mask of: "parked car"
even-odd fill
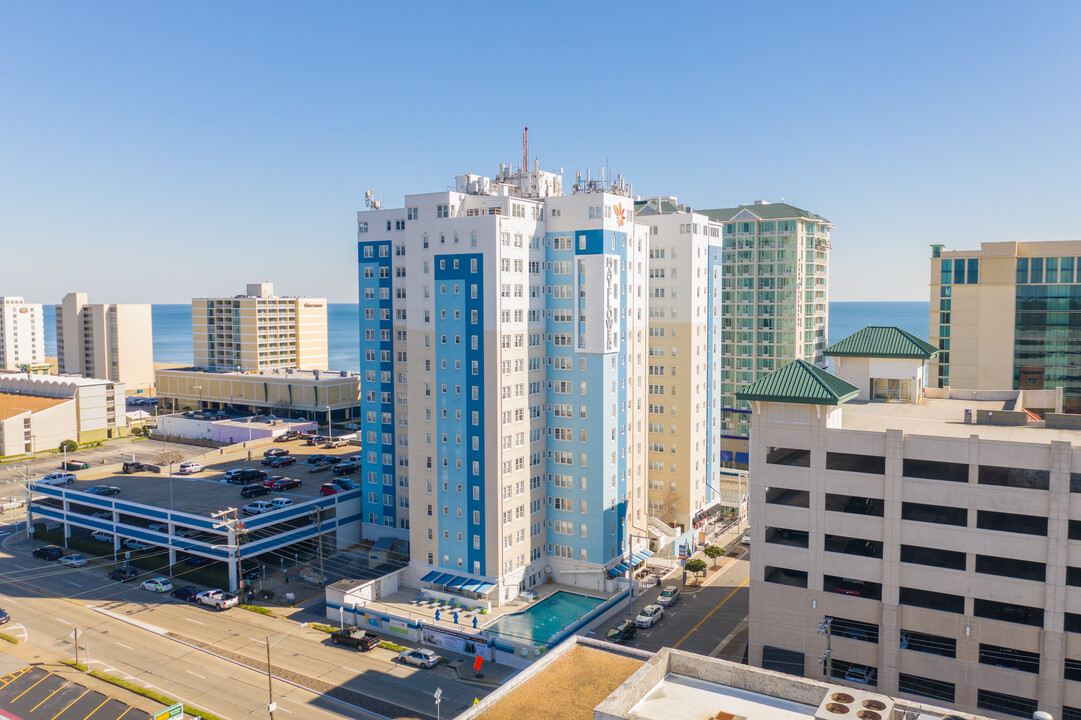
[[[178,562],[194,567],[201,567],[210,564],[212,561],[208,558],[202,556],[192,555],[185,556],[181,556]]]
[[[267,473],[261,470],[246,468],[247,469],[230,470],[225,475],[226,482],[233,484],[249,484],[264,481],[267,477]]]
[[[750,530],[744,533],[740,539],[740,542],[742,545],[749,546],[751,543]]]
[[[324,472],[331,469],[334,466],[331,464],[320,463],[310,467],[308,472],[313,473]]]
[[[193,601],[200,591],[197,587],[190,585],[174,589],[170,593],[171,597],[184,601]]]
[[[91,517],[101,519],[112,519],[112,511],[98,511],[91,514]]]
[[[301,433],[297,431],[290,430],[274,438],[274,442],[286,442],[299,439],[301,438]]]
[[[269,501],[273,508],[274,509],[280,509],[289,506],[293,505],[293,500],[289,498],[277,497],[278,498],[273,498]]]
[[[623,620],[606,632],[606,640],[617,643],[627,642],[634,637],[637,631],[637,626],[633,620]]]
[[[431,668],[440,662],[440,657],[430,649],[413,649],[400,652],[398,656],[398,662],[426,668]]]
[[[90,464],[82,461],[70,461],[62,464],[62,469],[69,471],[73,471],[89,469]]]
[[[271,468],[280,468],[295,464],[298,460],[293,456],[288,455],[272,458],[270,463],[268,463]]]
[[[125,474],[130,474],[139,472],[149,469],[146,464],[139,462],[124,462],[122,466],[122,472]]]
[[[339,493],[343,490],[335,484],[330,483],[326,483],[321,486],[319,491],[322,496],[326,496],[335,494]]]
[[[183,462],[179,467],[178,472],[183,475],[199,473],[205,470],[205,467],[201,464],[197,462]]]
[[[88,565],[88,560],[81,555],[77,554],[65,555],[59,559],[60,564],[71,567],[83,567]]]
[[[109,496],[121,494],[121,488],[113,486],[97,485],[89,488],[84,491],[89,494],[104,496]]]
[[[276,482],[270,487],[275,491],[284,491],[301,487],[302,485],[301,481],[293,478],[282,478]]]
[[[353,461],[347,460],[335,465],[333,469],[334,474],[339,475],[349,474],[357,471],[360,466]]]
[[[860,597],[864,596],[866,590],[864,581],[849,578],[845,578],[835,586],[835,593],[849,596]]]
[[[337,448],[342,447],[348,444],[348,440],[338,439],[329,439],[324,443],[324,447],[329,448]]]
[[[331,482],[342,490],[350,490],[360,488],[359,484],[347,478],[337,477]]]
[[[170,592],[172,590],[173,586],[170,580],[164,577],[158,577],[144,581],[141,587],[145,590],[160,593]]]
[[[635,622],[638,627],[651,627],[657,622],[663,618],[664,610],[660,605],[646,605],[635,618]]]
[[[264,453],[264,457],[276,457],[288,455],[289,451],[283,448],[269,448]]]
[[[63,550],[59,547],[55,545],[46,545],[34,549],[32,553],[33,557],[47,559],[45,560],[54,561],[60,559],[64,554]]]
[[[125,565],[114,569],[108,573],[108,577],[113,580],[121,582],[126,582],[135,578],[138,576],[138,571],[133,567]]]
[[[260,579],[265,575],[261,566],[246,567],[242,573],[242,577],[245,581],[250,583]]]
[[[320,463],[324,465],[335,466],[343,462],[343,458],[339,456],[324,456]]]
[[[142,550],[147,550],[151,548],[151,546],[147,544],[134,539],[125,539],[121,545],[129,550],[137,551]]]
[[[220,611],[235,606],[239,603],[239,597],[234,594],[226,592],[220,589],[211,589],[197,594],[195,600],[198,604],[214,608]]]
[[[271,488],[256,484],[254,485],[248,485],[243,487],[240,493],[241,497],[248,498],[252,498],[269,494]]]
[[[271,502],[267,500],[263,500],[250,503],[242,507],[242,513],[246,515],[255,515],[264,513],[275,509]]]
[[[328,456],[321,454],[308,455],[305,462],[310,465],[318,464]]]
[[[664,588],[661,592],[656,603],[664,607],[668,607],[674,604],[680,597],[680,591],[678,587],[673,585]]]
[[[262,486],[267,488],[271,488],[279,481],[285,479],[285,476],[277,475],[272,475],[267,478],[262,482]]]
[[[37,481],[38,483],[46,485],[58,486],[71,485],[75,480],[75,475],[71,473],[49,473]]]
[[[151,531],[164,533],[167,532],[167,525],[164,523],[153,522],[148,524],[147,529],[151,530]]]
[[[336,645],[345,645],[354,647],[362,651],[368,651],[379,645],[382,640],[381,636],[353,626],[349,626],[334,632],[331,636],[332,643]]]
[[[91,538],[99,542],[113,544],[113,535],[102,531],[96,531],[91,534]]]
[[[174,536],[179,537],[185,537],[189,538],[194,537],[200,532],[193,528],[174,528]]]
[[[8,623],[10,620],[10,616],[8,612],[0,608],[0,625]]]
[[[305,444],[308,446],[315,446],[323,444],[327,440],[326,436],[316,435],[307,437]]]

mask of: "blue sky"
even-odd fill
[[[0,293],[52,304],[70,290],[88,291],[92,302],[186,302],[193,296],[233,294],[247,282],[270,278],[281,292],[352,301],[356,298],[355,215],[370,188],[390,206],[402,206],[404,193],[442,190],[464,171],[489,174],[521,155],[521,127],[530,126],[531,152],[547,170],[608,167],[627,176],[639,195],[671,194],[701,209],[779,199],[824,215],[835,224],[831,273],[833,300],[927,300],[929,244],[975,249],[981,241],[1081,239],[1081,49],[1081,2],[580,4],[570,3],[286,3],[0,2],[0,14]]]

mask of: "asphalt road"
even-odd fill
[[[30,544],[23,542],[0,551],[0,602],[13,618],[3,631],[46,651],[74,659],[73,631],[81,630],[81,661],[89,644],[90,665],[216,713],[227,720],[266,717],[267,685],[266,675],[201,650],[212,645],[228,657],[242,657],[264,662],[268,635],[276,676],[299,676],[385,700],[405,709],[395,717],[410,718],[435,716],[432,694],[438,686],[443,689],[441,716],[450,717],[459,713],[491,689],[459,682],[455,670],[444,665],[428,670],[399,665],[392,660],[396,653],[378,648],[366,654],[332,645],[326,634],[281,618],[268,617],[237,608],[220,613],[142,590],[136,585],[108,581],[104,567],[69,568],[29,556]],[[273,685],[281,717],[294,716],[319,720],[344,717],[371,718],[369,714],[321,694],[277,681]]]
[[[748,589],[749,567],[747,552],[729,561],[724,569],[710,577],[702,587],[683,586],[679,574],[647,590],[635,598],[631,610],[590,627],[596,638],[603,639],[606,631],[622,619],[633,619],[644,606],[655,602],[661,590],[669,584],[681,588],[681,597],[675,604],[665,609],[664,617],[651,628],[640,628],[633,639],[627,642],[627,646],[649,651],[670,647],[706,655],[715,654],[721,643],[748,614]]]

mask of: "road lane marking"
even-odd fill
[[[31,709],[31,713],[37,710],[38,707],[52,697],[58,692],[72,682],[69,680],[55,690]]]
[[[192,619],[188,618],[190,619],[187,619],[187,622],[191,622],[196,624],[203,625],[205,626],[206,624],[196,620]]]
[[[208,679],[206,677],[192,671],[188,670],[186,670],[186,672],[202,679],[204,680]]]
[[[30,569],[28,567],[20,565],[16,563],[15,562],[15,567],[26,570],[26,569]]]
[[[78,587],[82,587],[82,585],[78,583],[68,580],[67,583]]]
[[[95,708],[89,714],[84,717],[84,720],[86,720],[105,704],[111,700],[110,696],[105,696],[105,697],[101,704]]]
[[[127,649],[132,650],[133,650],[133,648],[125,644],[118,642],[116,644]]]
[[[19,699],[28,692],[46,679],[52,674],[47,673],[42,677],[38,681],[14,698],[11,702],[13,703]]]
[[[71,626],[73,624],[61,618],[57,617],[55,619],[67,625]]]
[[[345,669],[351,672],[357,673],[358,674],[362,674],[362,671],[352,668],[348,666],[343,666],[343,669]]]
[[[92,692],[87,688],[83,693],[73,700],[58,713],[51,718],[51,720],[55,720],[61,715],[69,708],[84,697],[87,693]]]
[[[739,590],[749,583],[749,578],[742,582],[735,588],[719,603],[676,643],[672,647],[676,649],[707,620],[719,609]]]

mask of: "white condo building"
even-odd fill
[[[43,309],[41,304],[27,304],[22,297],[10,297],[0,297],[0,371],[18,371],[23,366],[35,365],[45,362],[45,349]]]
[[[105,379],[124,384],[129,389],[150,389],[154,382],[151,306],[147,304],[88,304],[86,293],[68,293],[56,308],[56,323],[58,364],[57,373]]]
[[[362,407],[364,518],[369,534],[408,533],[414,570],[429,581],[442,574],[443,584],[503,602],[548,579],[588,588],[605,588],[612,571],[644,544],[646,521],[646,408],[648,228],[636,223],[629,188],[624,182],[579,180],[566,195],[558,173],[501,171],[497,177],[458,175],[454,190],[406,196],[404,207],[358,212],[358,255],[360,275]]]

